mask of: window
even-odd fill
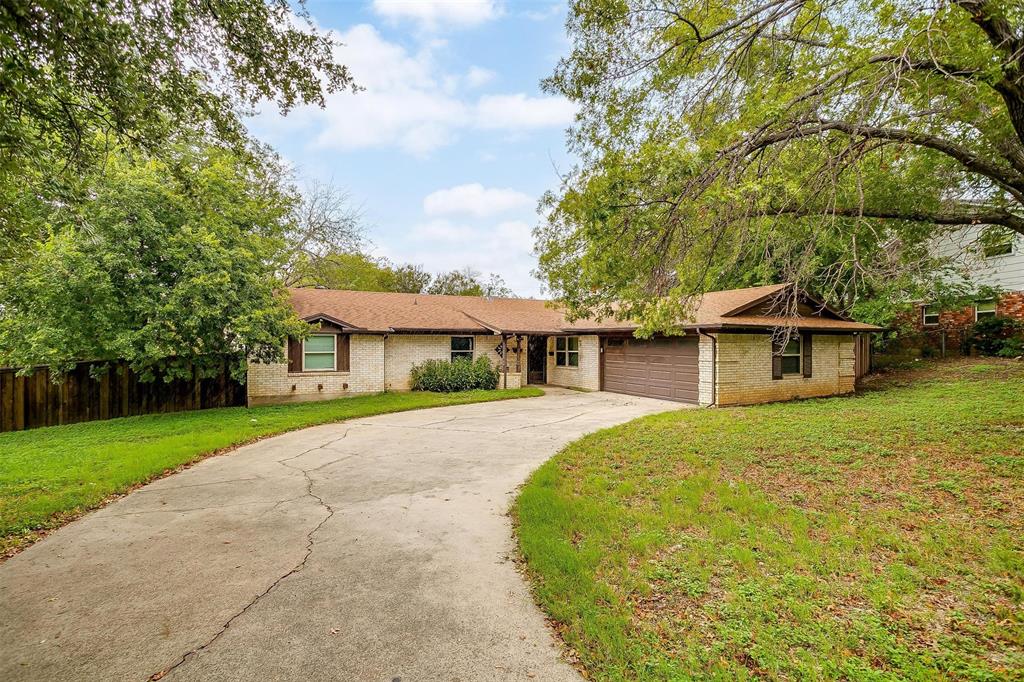
[[[978,301],[975,307],[976,320],[980,320],[982,319],[996,316],[996,302],[993,298],[989,300]]]
[[[450,343],[451,359],[453,361],[460,359],[467,359],[471,361],[473,359],[474,339],[472,336],[453,336]]]
[[[801,374],[801,341],[799,337],[789,339],[781,353],[782,363],[782,374]]]
[[[555,362],[556,366],[579,367],[579,337],[557,337],[555,340]]]
[[[939,313],[940,311],[938,306],[933,304],[929,304],[922,306],[922,323],[929,326],[938,325],[939,323]]]
[[[312,335],[303,342],[303,371],[333,371],[336,367],[335,359],[336,340],[334,335]]]

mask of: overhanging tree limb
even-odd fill
[[[837,207],[829,208],[796,207],[792,208],[768,208],[764,214],[780,216],[787,215],[798,217],[827,216],[908,221],[948,226],[987,225],[1001,225],[1024,235],[1024,218],[1004,209],[980,207],[976,209],[965,207],[955,207],[938,211],[916,210],[907,210],[895,208],[863,208]]]
[[[1003,168],[964,147],[934,135],[901,129],[822,119],[806,123],[797,122],[790,128],[752,138],[735,147],[744,157],[770,146],[835,131],[862,138],[894,141],[932,149],[958,161],[968,170],[984,175],[1012,194],[1019,202],[1024,203],[1024,176],[1013,168]]]

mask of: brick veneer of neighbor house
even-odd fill
[[[1024,321],[1024,290],[1002,294],[997,301],[997,315],[1015,318]]]
[[[852,335],[837,335],[815,334],[812,341],[812,376],[807,378],[801,375],[786,375],[781,379],[772,379],[772,338],[770,334],[717,334],[717,404],[722,406],[748,404],[849,393],[854,392],[855,380],[854,340]]]
[[[935,350],[943,349],[947,355],[957,355],[961,353],[970,329],[976,323],[976,309],[974,305],[954,310],[940,310],[938,324],[925,326],[923,315],[924,304],[915,307],[914,325]],[[996,305],[996,315],[1009,317],[1024,321],[1024,292],[1008,292],[999,296]]]
[[[579,367],[560,366],[556,365],[555,351],[556,337],[549,337],[547,343],[547,383],[554,385],[587,390],[600,390],[600,344],[598,335],[580,335],[579,340]]]
[[[250,405],[270,403],[316,400],[383,391],[384,359],[384,337],[380,335],[369,335],[353,334],[350,338],[350,372],[322,371],[289,373],[287,363],[250,363],[248,367],[247,386]]]

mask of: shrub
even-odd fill
[[[413,390],[441,392],[453,392],[477,389],[491,390],[497,388],[499,372],[485,356],[472,361],[468,359],[459,359],[451,362],[444,360],[428,360],[421,364],[413,366],[411,370],[411,386]]]
[[[1012,357],[1024,354],[1024,323],[1009,317],[996,316],[977,321],[971,329],[967,343],[981,355]]]

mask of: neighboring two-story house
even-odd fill
[[[1003,231],[986,234],[987,226],[978,225],[951,232],[935,241],[934,255],[951,259],[950,263],[969,275],[972,283],[979,288],[990,287],[998,291],[997,295],[977,300],[971,305],[955,309],[943,309],[934,303],[920,302],[916,312],[916,325],[937,351],[957,353],[969,329],[977,320],[998,315],[1024,320],[1024,236],[1008,231]]]

